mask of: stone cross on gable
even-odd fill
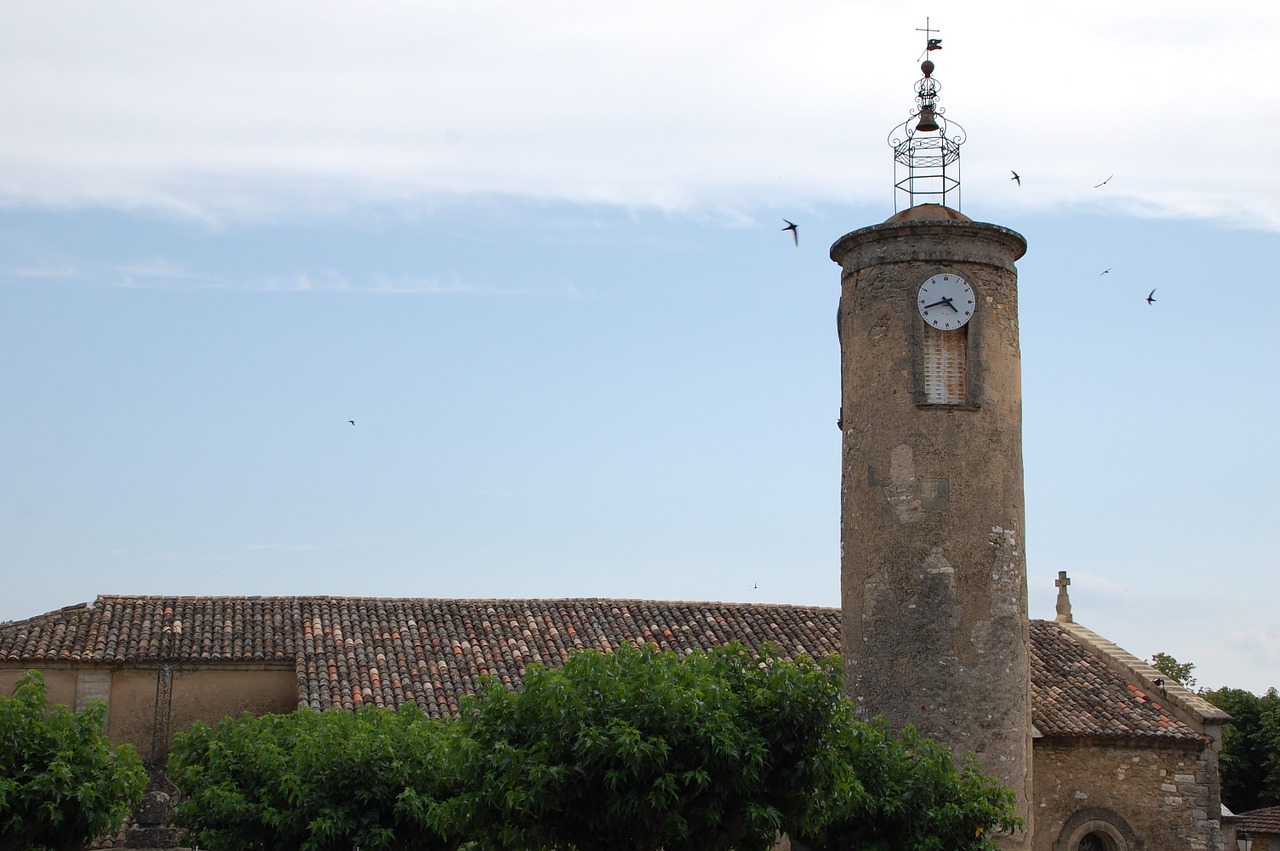
[[[1059,571],[1058,578],[1054,583],[1058,590],[1056,605],[1056,621],[1068,623],[1073,622],[1070,598],[1067,590],[1071,582],[1066,571]]]

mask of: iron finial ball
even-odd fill
[[[921,69],[925,77],[930,77],[935,67],[934,63],[930,60],[926,59],[921,65]]]

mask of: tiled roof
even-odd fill
[[[1056,622],[1031,621],[1032,651],[1031,658],[1034,724],[1044,736],[1123,738],[1170,738],[1197,741],[1204,738],[1170,712],[1167,703],[1152,696],[1152,692],[1124,679],[1092,650]]]
[[[278,664],[296,671],[300,706],[354,709],[364,705],[395,705],[412,700],[437,717],[455,712],[461,696],[474,691],[482,677],[491,674],[510,686],[518,686],[528,663],[561,664],[571,652],[586,648],[611,650],[623,643],[652,643],[684,654],[738,640],[752,648],[771,641],[788,654],[820,659],[840,652],[839,609],[780,605],[593,599],[535,600],[467,600],[306,597],[158,597],[102,596],[91,606],[70,607],[23,621],[0,624],[0,663],[34,664],[56,661],[114,665],[167,662],[214,665],[220,663]],[[1115,672],[1095,653],[1055,622],[1031,621],[1033,722],[1044,736],[1199,740],[1203,738],[1159,702]]]
[[[1229,819],[1235,824],[1238,831],[1246,831],[1251,834],[1260,835],[1265,834],[1280,835],[1280,805],[1253,810],[1235,815]]]

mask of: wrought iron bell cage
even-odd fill
[[[895,211],[922,204],[936,203],[960,210],[960,147],[966,140],[965,131],[958,123],[945,118],[945,109],[938,104],[939,82],[933,77],[934,63],[927,59],[921,65],[922,77],[916,84],[916,106],[906,121],[891,132],[888,141],[894,152]]]

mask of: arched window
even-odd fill
[[[1077,847],[1077,851],[1109,851],[1108,847],[1104,839],[1101,834],[1094,832],[1082,837]]]

